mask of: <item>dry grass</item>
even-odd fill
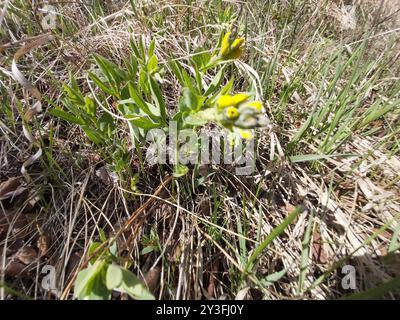
[[[379,23],[365,58],[377,61],[371,68],[371,75],[384,61],[383,54],[395,53],[359,110],[363,110],[379,99],[389,99],[384,92],[399,81],[398,47],[400,39],[391,37],[400,26],[398,7],[389,0],[382,9],[359,3],[356,30],[343,28],[342,1],[328,5],[323,1],[309,1],[301,7],[282,1],[270,11],[260,3],[243,2],[242,11],[237,10],[240,1],[222,1],[221,8],[231,5],[240,15],[237,20],[247,24],[248,50],[245,60],[260,76],[271,127],[259,132],[257,170],[251,177],[236,177],[230,167],[205,167],[201,184],[193,177],[175,179],[158,194],[154,195],[168,173],[149,166],[137,186],[139,191],[128,191],[104,169],[104,161],[77,126],[64,124],[48,114],[49,100],[59,106],[61,96],[60,83],[67,82],[69,72],[75,74],[84,91],[88,92],[85,82],[85,72],[91,68],[90,54],[98,53],[118,62],[129,53],[129,38],[144,35],[157,39],[156,53],[162,65],[172,56],[183,60],[198,46],[211,47],[229,21],[222,24],[218,5],[213,6],[211,16],[200,0],[187,5],[180,1],[142,1],[134,12],[128,1],[109,1],[103,16],[93,16],[92,8],[79,1],[55,6],[66,25],[59,28],[54,41],[27,53],[17,66],[42,94],[42,109],[28,125],[22,121],[24,113],[36,101],[12,78],[11,65],[13,55],[28,39],[42,32],[36,23],[21,23],[20,13],[40,18],[40,11],[29,12],[18,9],[10,2],[4,18],[0,55],[0,82],[3,105],[0,121],[0,181],[9,181],[11,193],[5,196],[5,185],[1,184],[0,211],[0,281],[8,286],[1,289],[1,299],[15,298],[7,287],[33,298],[72,298],[70,283],[86,261],[89,242],[98,239],[101,228],[110,238],[119,231],[118,246],[126,266],[142,277],[157,298],[172,299],[334,299],[350,293],[367,290],[400,275],[399,251],[387,252],[399,226],[400,212],[399,108],[359,130],[354,130],[335,153],[353,155],[310,162],[292,162],[290,156],[319,153],[323,135],[317,135],[319,127],[299,142],[295,154],[289,153],[288,144],[313,108],[320,85],[328,87],[330,82],[322,76],[319,67],[325,65],[331,52],[344,45],[358,42],[365,34],[364,28]],[[256,247],[297,205],[302,207],[301,215],[263,253],[249,277],[243,276],[244,264]],[[41,287],[41,269],[46,264],[56,268],[57,290],[49,293]],[[344,290],[341,285],[343,263],[356,266],[357,290]],[[180,91],[177,81],[167,73],[167,95],[169,107],[177,104]],[[300,77],[286,105],[280,93],[289,85],[303,65],[310,65],[309,71]],[[21,174],[21,165],[40,149],[44,150],[42,156],[28,167],[26,175]],[[267,276],[285,268],[288,272],[275,282],[266,284]],[[290,31],[281,45],[282,21],[290,18]],[[130,226],[125,224],[138,209],[142,213]],[[135,171],[140,171],[137,157],[132,155],[131,164]],[[127,128],[120,126],[118,135],[122,139],[128,136]],[[344,88],[349,78],[342,78],[336,86]],[[312,45],[321,46],[315,57],[311,52]],[[354,85],[348,94],[353,95],[361,86]],[[400,297],[394,292],[384,296],[391,299]],[[311,227],[308,241],[304,241],[309,223]],[[328,98],[321,96],[318,102],[322,106]],[[23,128],[31,129],[32,142]],[[276,67],[266,67],[275,58]],[[284,7],[292,16],[284,18]],[[267,81],[263,78],[269,71],[272,75]],[[348,45],[349,55],[356,45]],[[18,181],[7,180],[18,176]]]

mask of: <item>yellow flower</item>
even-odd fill
[[[231,49],[237,49],[241,47],[245,40],[242,36],[241,38],[236,38],[233,42],[231,46]]]
[[[230,120],[234,120],[238,118],[239,114],[238,110],[235,107],[231,106],[232,107],[229,107],[225,110],[225,114],[228,119]]]
[[[221,44],[220,55],[222,58],[227,60],[232,59],[236,59],[240,57],[243,52],[243,45],[245,41],[245,39],[241,37],[236,39],[232,41],[231,36],[231,32],[228,32],[224,37]]]
[[[253,136],[251,131],[250,130],[246,130],[238,129],[238,131],[241,137],[242,138],[246,140],[248,140],[252,139],[252,135]]]
[[[246,101],[247,101],[250,96],[248,94],[244,93],[239,93],[232,96],[230,95],[222,95],[217,101],[217,105],[219,110],[232,106],[236,107]]]
[[[248,94],[244,93],[240,93],[236,94],[232,97],[234,101],[234,105],[236,106],[248,100],[249,96]]]
[[[262,110],[262,102],[260,101],[252,101],[247,103],[242,106],[243,110],[245,108],[251,107],[249,108],[254,108],[259,112],[263,111]]]
[[[221,125],[232,131],[233,129],[240,130],[236,132],[244,139],[252,139],[252,133],[249,129],[268,126],[268,120],[263,116],[262,111],[263,106],[261,101],[247,101],[252,96],[247,93],[238,93],[234,95],[225,94],[227,95],[221,95],[217,101],[216,105],[217,119]]]
[[[230,38],[231,32],[227,32],[229,33],[226,33],[222,41],[220,53],[221,56],[227,56],[225,55],[229,54],[230,48]]]
[[[234,105],[234,100],[232,96],[228,95],[221,95],[217,102],[217,105],[219,109],[223,109]]]

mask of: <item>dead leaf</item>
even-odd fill
[[[207,290],[208,295],[209,297],[207,298],[213,298],[215,295],[215,289],[217,280],[217,276],[216,275],[218,274],[220,261],[219,260],[217,256],[216,260],[211,263],[211,269],[209,275],[209,284]]]
[[[37,242],[37,246],[39,251],[39,257],[41,257],[46,256],[49,251],[50,243],[51,241],[50,236],[49,236],[45,234],[41,234]]]
[[[4,252],[7,257],[8,251],[7,249],[5,253],[4,251],[5,251],[4,247],[0,247],[0,263],[3,256]]]
[[[5,271],[4,273],[5,275],[10,277],[25,276],[28,274],[28,269],[25,265],[18,261],[14,260],[8,260],[6,263]]]
[[[19,177],[12,177],[7,180],[1,183],[0,186],[0,200],[3,200],[8,198],[17,196],[27,189],[21,185],[21,178]]]
[[[7,210],[5,211],[0,211],[0,241],[4,240],[10,228],[12,228],[10,235],[10,239],[16,240],[24,237],[27,233],[29,223],[25,215],[19,214],[16,216],[17,212],[14,210]],[[14,239],[11,237],[15,237]]]
[[[212,211],[212,205],[210,200],[208,199],[204,199],[202,200],[201,200],[199,205],[200,209],[200,213],[201,212],[203,216],[210,216],[210,215]]]
[[[162,269],[158,266],[157,266],[153,268],[146,273],[143,280],[144,282],[152,293],[154,294],[154,293],[157,288],[160,276],[161,270]]]
[[[312,250],[312,254],[315,260],[322,264],[326,264],[328,262],[328,258],[326,253],[324,249],[323,248],[323,241],[319,232],[318,231],[314,231],[313,235]]]
[[[28,265],[36,261],[38,257],[37,251],[34,248],[30,247],[22,247],[15,255],[15,256],[18,260],[26,265]]]
[[[83,251],[77,251],[73,253],[72,253],[69,259],[67,266],[66,275],[66,279],[69,279],[71,275],[72,275],[79,265],[83,255]]]
[[[7,246],[7,250],[6,255],[7,257],[11,256],[17,252],[24,244],[24,242],[22,239],[18,238],[16,240],[12,242],[8,242]]]
[[[285,209],[289,215],[291,213],[295,210],[296,210],[296,206],[293,205],[289,203],[286,203],[285,205]]]
[[[41,157],[43,152],[41,148],[39,148],[37,152],[26,160],[23,164],[21,168],[21,172],[24,176],[25,178],[29,180],[30,179],[28,174],[27,172],[27,168],[33,164],[35,162]],[[34,139],[32,137],[32,141],[29,142],[33,143]]]
[[[245,299],[248,294],[248,293],[251,288],[250,287],[246,287],[242,289],[236,294],[235,299],[236,300],[245,300]]]
[[[41,101],[37,101],[34,105],[27,110],[25,114],[25,120],[29,122],[30,121],[34,118],[33,117],[40,113],[42,110],[42,106]]]
[[[203,177],[205,177],[209,174],[210,170],[209,166],[205,164],[201,164],[203,165],[200,165],[199,170],[199,175]]]
[[[111,185],[115,184],[118,180],[118,177],[115,172],[110,171],[106,166],[102,166],[104,167],[101,167],[95,172],[97,177],[99,177],[102,182],[107,185]]]
[[[54,36],[49,33],[38,36],[35,40],[34,40],[26,44],[17,51],[14,55],[12,63],[12,71],[14,79],[17,81],[34,96],[37,100],[41,101],[41,95],[38,89],[28,80],[25,77],[17,67],[17,63],[20,58],[27,53],[36,48],[43,45],[48,42],[54,40]]]

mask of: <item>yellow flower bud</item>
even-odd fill
[[[223,109],[234,105],[234,100],[232,96],[228,95],[222,95],[217,101],[217,105],[219,109]]]
[[[220,54],[221,56],[225,56],[225,55],[229,54],[230,48],[230,38],[231,32],[227,32],[229,33],[226,33],[222,41],[221,46]]]
[[[242,37],[240,38],[238,38],[234,40],[232,44],[231,49],[236,49],[240,48],[245,41],[246,40]]]
[[[245,40],[244,38],[236,38],[235,40],[231,41],[231,32],[228,32],[224,37],[221,44],[220,55],[223,59],[234,59],[239,58],[243,51],[242,45],[244,44]]]
[[[225,114],[228,119],[230,120],[234,120],[238,118],[239,114],[238,110],[235,107],[231,106],[232,107],[229,107],[225,110]]]
[[[242,138],[246,140],[248,140],[252,139],[252,135],[253,136],[251,131],[249,130],[245,130],[239,129],[239,131],[238,131],[241,137]]]
[[[247,103],[243,106],[244,108],[247,107],[251,107],[255,108],[258,112],[261,112],[262,110],[262,102],[260,101],[254,101]]]
[[[244,93],[240,93],[236,94],[232,97],[234,102],[235,107],[236,106],[248,100],[249,96],[248,94]]]

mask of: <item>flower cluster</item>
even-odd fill
[[[222,88],[217,94],[218,86],[210,85],[206,90],[209,94],[210,100],[203,96],[206,102],[198,107],[199,100],[194,98],[197,94],[188,94],[187,99],[182,99],[183,104],[187,101],[191,101],[190,104],[196,106],[187,108],[194,110],[183,117],[186,125],[200,126],[210,121],[214,121],[231,131],[231,137],[236,137],[240,136],[245,139],[252,139],[252,129],[267,126],[267,118],[263,113],[263,106],[261,101],[251,101],[251,94],[245,93],[230,94],[231,88],[226,89]],[[221,47],[201,69],[204,72],[209,69],[217,66],[230,60],[238,59],[242,54],[244,50],[245,39],[241,37],[237,37],[233,36],[232,32],[227,32],[224,36],[221,43]],[[215,78],[212,82],[220,82],[222,79]],[[190,88],[186,88],[186,93],[190,92]],[[216,77],[222,73],[218,72]]]
[[[217,101],[216,106],[219,122],[225,127],[232,131],[234,128],[238,128],[240,133],[243,138],[251,138],[251,133],[247,130],[267,125],[266,119],[262,114],[262,101],[247,101],[250,99],[250,95],[246,93],[238,93],[234,95],[221,95]]]
[[[226,33],[222,41],[220,52],[219,54],[221,58],[225,60],[236,59],[240,57],[242,55],[243,51],[243,47],[245,40],[244,38],[240,37],[241,38],[232,39],[231,34],[231,32],[227,32],[229,33]]]

